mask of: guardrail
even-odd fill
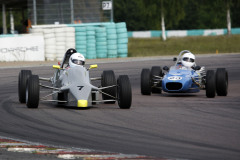
[[[167,30],[166,33],[166,37],[177,37],[194,36],[209,36],[222,35],[226,35],[227,33],[227,29],[196,29],[194,30]],[[131,38],[146,38],[161,37],[162,35],[162,31],[158,30],[153,30],[149,31],[129,31],[128,33],[128,37]],[[231,34],[240,34],[240,28],[232,28],[231,30]]]

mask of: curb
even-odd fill
[[[169,159],[152,157],[148,156],[133,154],[126,154],[110,152],[102,151],[98,151],[89,149],[77,148],[70,148],[51,146],[30,142],[26,142],[19,140],[12,139],[0,136],[0,149],[5,149],[10,152],[22,152],[31,154],[46,155],[52,155],[56,157],[56,158],[65,159],[71,159],[92,160],[171,160]]]

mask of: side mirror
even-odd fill
[[[175,57],[174,56],[173,61],[177,61],[177,58]]]
[[[164,65],[163,70],[168,71],[169,71],[169,67],[165,66]]]
[[[97,68],[99,66],[96,64],[92,65],[90,65],[89,69]]]
[[[194,70],[200,70],[202,68],[200,66],[196,66],[195,65]]]
[[[59,65],[53,65],[53,68],[56,69],[61,69]]]

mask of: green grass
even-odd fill
[[[129,56],[130,57],[150,56],[173,55],[177,55],[180,51],[184,50],[188,50],[195,54],[201,54],[216,53],[216,50],[218,50],[218,53],[240,53],[240,35],[233,35],[229,36],[206,36],[208,37],[200,36],[196,36],[180,38],[169,38],[165,41],[162,41],[161,38],[129,38],[128,48]]]

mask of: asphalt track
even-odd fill
[[[119,109],[117,104],[103,104],[97,105],[88,109],[80,109],[59,107],[50,103],[41,103],[38,109],[28,109],[25,105],[18,102],[17,85],[18,73],[22,68],[10,68],[6,67],[0,69],[0,136],[9,137],[47,144],[70,147],[85,148],[129,154],[135,154],[151,156],[162,158],[199,160],[240,160],[240,54],[227,54],[225,55],[215,55],[197,56],[197,61],[198,65],[205,66],[207,70],[225,67],[228,71],[229,75],[229,92],[227,97],[206,98],[205,91],[194,94],[154,94],[150,96],[143,96],[140,92],[140,74],[142,68],[149,68],[152,66],[169,66],[173,64],[172,59],[168,57],[144,60],[126,61],[110,63],[100,63],[98,69],[91,70],[91,77],[96,77],[100,76],[103,70],[114,69],[116,76],[123,74],[129,75],[132,86],[133,96],[133,101],[131,109],[127,110]],[[51,77],[54,70],[47,66],[29,67],[23,69],[31,69],[33,73],[45,77]]]

